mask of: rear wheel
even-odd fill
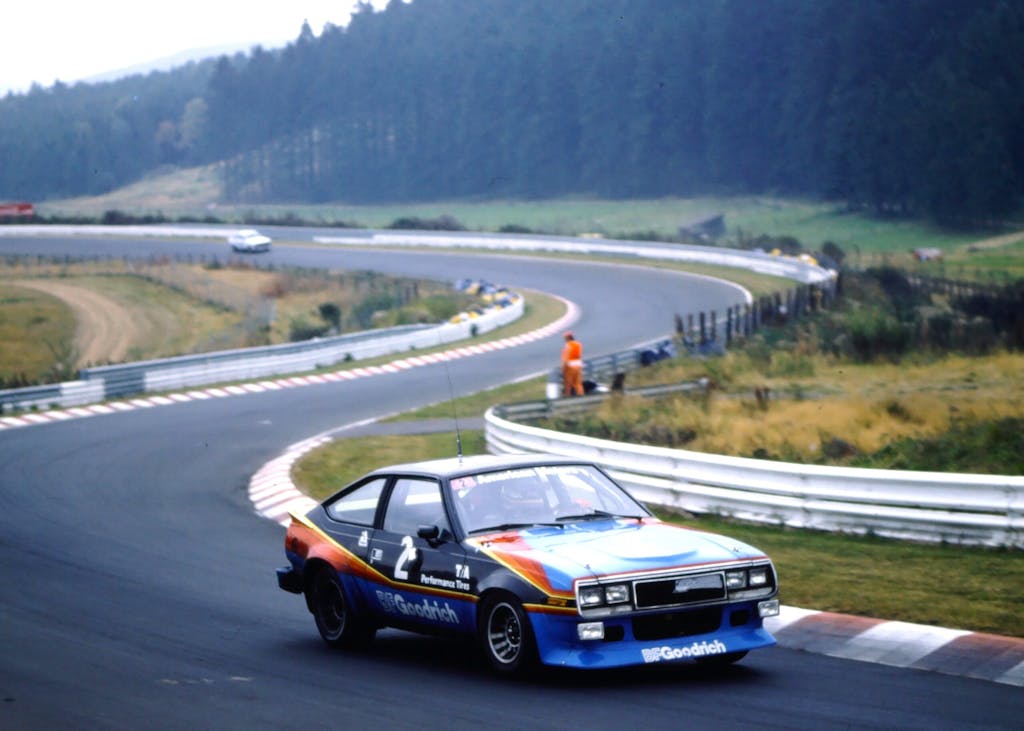
[[[323,566],[315,574],[307,591],[310,609],[313,614],[317,628],[324,642],[333,647],[350,647],[364,645],[374,636],[374,629],[354,614],[336,572],[331,567]]]
[[[480,616],[478,628],[478,637],[480,646],[488,662],[494,670],[504,674],[516,674],[535,665],[537,660],[537,653],[533,632],[521,603],[510,596],[500,596],[485,601]]]

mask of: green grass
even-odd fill
[[[879,469],[920,470],[967,473],[981,473],[1011,475],[1024,474],[1024,418],[1009,417],[969,423],[955,423],[950,430],[933,438],[906,438],[895,440],[873,454],[851,459],[850,466]]]
[[[44,377],[53,369],[56,354],[68,351],[74,341],[75,321],[70,308],[57,298],[45,293],[19,287],[0,281],[0,376],[4,383],[12,383],[22,378],[31,384]]]
[[[780,576],[780,596],[784,603],[799,607],[1024,637],[1024,558],[1021,551],[913,543],[866,536],[861,537],[804,530],[750,525],[708,517],[686,522],[709,531],[723,533],[757,546],[773,558]]]
[[[292,477],[297,486],[314,499],[322,500],[369,471],[390,464],[398,464],[426,458],[456,456],[456,434],[452,431],[414,435],[368,437],[337,440],[304,456],[293,468]],[[482,431],[468,431],[461,434],[464,455],[487,453]]]
[[[459,200],[414,204],[364,205],[333,203],[314,205],[282,204],[240,205],[222,203],[219,179],[212,168],[198,168],[150,178],[102,196],[46,202],[38,206],[41,215],[101,215],[112,208],[129,213],[204,216],[213,214],[231,223],[247,219],[295,216],[308,222],[383,228],[403,217],[435,218],[449,214],[470,230],[495,231],[512,224],[538,232],[560,235],[599,234],[613,239],[653,235],[667,240],[676,237],[680,226],[712,214],[724,213],[728,240],[760,235],[795,237],[813,251],[829,240],[841,246],[853,258],[886,252],[906,258],[913,247],[930,246],[948,250],[991,235],[985,231],[949,232],[919,221],[879,218],[860,213],[849,213],[834,203],[763,196],[674,198],[617,201],[583,198],[566,198],[543,201],[471,201]]]
[[[0,272],[0,379],[13,386],[45,380],[53,371],[56,354],[72,353],[72,362],[80,355],[74,347],[77,322],[70,308],[57,297],[10,283],[17,276],[29,280],[60,282],[104,296],[132,327],[111,327],[110,313],[96,313],[95,322],[128,338],[129,346],[124,353],[87,357],[60,373],[58,380],[69,380],[77,367],[129,360],[142,360],[262,344],[253,340],[265,336],[236,308],[208,303],[203,299],[205,291],[216,286],[221,294],[227,290],[243,303],[257,296],[243,288],[240,278],[277,276],[255,271],[234,272],[226,282],[212,279],[196,267],[180,266],[150,267],[138,275],[128,273],[121,262],[110,264],[32,265],[19,263]],[[469,343],[482,343],[517,335],[546,326],[566,313],[562,301],[539,292],[525,291],[524,317],[499,329],[459,343],[412,351],[403,355],[420,355]],[[329,290],[314,289],[322,285],[322,277],[292,274],[289,285],[298,291],[286,293],[277,300],[279,316],[305,306],[310,319],[318,318],[314,304],[337,296],[340,284]],[[390,362],[403,354],[395,354],[351,362],[351,368]],[[337,371],[337,364],[316,372]]]
[[[661,517],[707,531],[729,535],[763,549],[775,561],[780,577],[780,597],[785,604],[812,609],[1024,637],[1024,562],[1020,551],[911,543],[866,536],[856,536],[746,524],[713,517],[696,518],[660,512]],[[323,499],[369,470],[389,464],[453,455],[454,431],[427,435],[368,437],[336,440],[302,458],[293,469],[293,477],[299,488],[316,499]],[[468,455],[486,452],[482,431],[462,432],[463,452]]]
[[[980,243],[963,245],[952,251],[948,252],[942,261],[923,263],[915,267],[923,273],[944,278],[978,280],[988,282],[995,286],[1007,284],[1014,279],[1024,278],[1024,234],[1012,235],[997,237]]]
[[[517,382],[456,399],[452,402],[447,401],[405,413],[389,420],[400,421],[442,418],[451,418],[454,410],[460,418],[481,417],[490,406],[503,403],[510,403],[543,399],[545,395],[546,376],[540,376],[526,380]]]
[[[245,346],[244,332],[240,326],[242,316],[224,308],[206,303],[190,295],[160,283],[132,275],[117,275],[113,276],[80,277],[70,280],[104,295],[115,301],[131,313],[137,336],[125,359],[133,361],[169,357],[186,353]]]

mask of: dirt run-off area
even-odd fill
[[[78,357],[76,368],[99,362],[118,362],[125,359],[129,350],[140,336],[138,323],[129,310],[118,302],[88,287],[50,279],[24,279],[11,282],[20,287],[29,288],[46,293],[63,301],[71,308],[77,323],[75,344]]]

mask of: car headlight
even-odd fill
[[[620,583],[618,584],[594,584],[580,587],[578,593],[578,602],[580,610],[587,611],[592,617],[595,611],[599,614],[616,613],[630,610],[632,606],[632,591],[629,583]]]
[[[588,607],[600,605],[604,602],[604,591],[602,587],[598,586],[581,588],[580,593],[580,602],[582,606]]]
[[[769,582],[768,571],[768,567],[758,567],[750,569],[749,574],[749,585],[752,587],[762,587],[767,586]]]
[[[605,587],[604,592],[604,596],[606,603],[613,604],[625,602],[629,601],[630,596],[628,584],[620,584]]]
[[[742,589],[747,586],[747,572],[743,570],[738,571],[730,571],[725,573],[726,587],[731,590]]]

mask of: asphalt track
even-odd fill
[[[367,653],[335,654],[323,647],[299,598],[277,590],[272,570],[282,562],[282,527],[255,514],[247,493],[250,476],[287,446],[331,428],[447,399],[448,377],[440,364],[368,379],[184,403],[0,431],[0,728],[170,728],[497,728],[607,728],[966,729],[1019,728],[1024,695],[1020,687],[918,670],[851,661],[781,647],[753,653],[736,667],[714,672],[688,665],[592,673],[541,672],[534,679],[512,682],[491,677],[468,648],[398,632],[383,632]],[[668,332],[673,312],[731,305],[735,295],[708,282],[662,271],[535,259],[278,247],[268,256],[281,263],[377,270],[444,278],[483,276],[498,282],[557,293],[579,304],[583,315],[574,327],[591,355],[615,350]],[[457,394],[468,393],[549,368],[560,346],[556,336],[517,348],[453,361],[447,366]],[[209,252],[210,243],[0,239],[0,252]]]

